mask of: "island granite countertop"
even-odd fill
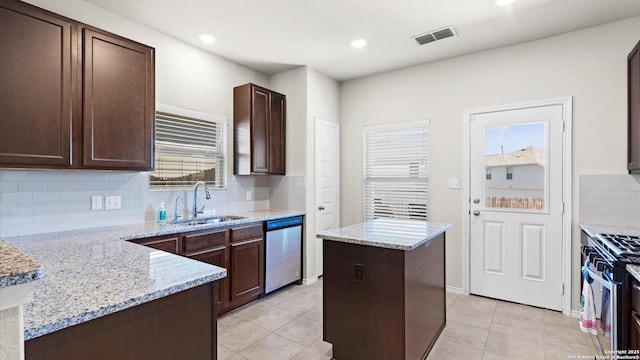
[[[230,226],[304,214],[300,212],[270,210],[237,214],[246,218],[226,222],[191,226],[175,225],[164,223],[127,225],[12,237],[5,239],[41,264],[46,274],[43,278],[34,283],[34,301],[24,306],[24,339],[28,340],[194,287],[223,278],[227,275],[226,269],[125,241],[130,240],[226,226]]]
[[[0,288],[27,283],[39,279],[43,276],[43,270],[41,265],[14,246],[0,238]]]
[[[326,240],[392,249],[409,251],[415,249],[426,242],[449,229],[452,224],[434,223],[425,221],[413,220],[385,219],[376,219],[361,223],[336,229],[332,229],[323,231],[316,235],[320,238]]]

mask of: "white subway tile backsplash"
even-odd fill
[[[97,189],[97,181],[75,181],[73,184],[73,189],[79,191],[96,191]]]
[[[72,191],[73,189],[73,182],[67,181],[54,181],[48,183],[48,191],[57,192]]]
[[[33,201],[36,202],[45,202],[60,201],[61,199],[61,193],[59,192],[34,192],[33,195]]]
[[[636,175],[622,175],[581,175],[579,179],[579,223],[602,225],[635,226],[640,226],[640,176]]]
[[[1,199],[2,203],[15,203],[32,202],[33,200],[33,195],[31,192],[27,192],[21,193],[22,192],[17,192],[15,193],[2,193],[2,195]]]
[[[0,170],[0,236],[12,236],[52,231],[89,228],[103,226],[156,221],[157,210],[161,202],[166,202],[169,217],[173,216],[175,198],[180,195],[185,201],[178,211],[187,216],[191,213],[193,204],[192,189],[149,190],[149,172],[50,171],[16,170]],[[210,212],[215,209],[216,214],[231,214],[235,212],[267,209],[271,207],[304,210],[304,187],[305,181],[303,176],[268,176],[242,177],[228,176],[228,189],[210,189],[212,199],[204,200],[203,191],[200,195],[199,203],[205,205],[205,211]],[[118,210],[90,210],[90,199],[92,195],[108,196],[113,195],[121,196],[122,208]],[[252,191],[252,201],[246,201],[246,191]],[[277,193],[272,187],[278,185]]]
[[[0,183],[0,193],[17,192],[18,192],[18,182],[14,181],[3,181],[1,182]]]

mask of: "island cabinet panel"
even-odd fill
[[[83,158],[85,167],[149,170],[153,169],[153,140],[155,112],[154,65],[154,51],[150,47],[94,29],[86,27],[83,30],[83,83],[84,135]]]
[[[425,358],[445,326],[445,302],[444,232],[426,243],[411,251],[407,251],[324,240],[323,275],[323,339],[333,345],[333,356],[334,360],[411,359],[421,359]]]
[[[72,130],[72,102],[75,77],[73,60],[76,24],[70,20],[17,1],[0,0],[0,164],[7,166],[18,165],[48,167],[48,166],[67,167],[71,166]]]
[[[70,360],[79,359],[107,360],[120,359],[205,359],[209,360],[217,358],[217,326],[215,297],[216,289],[212,282],[86,322],[44,335],[25,342],[25,360],[60,359]]]

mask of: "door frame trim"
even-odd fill
[[[564,126],[563,139],[562,194],[564,205],[562,224],[562,279],[564,290],[562,301],[562,313],[571,316],[572,288],[572,272],[571,266],[572,254],[571,250],[572,238],[571,222],[572,218],[572,96],[566,97],[478,108],[466,109],[463,113],[463,179],[467,180],[463,182],[463,233],[462,237],[463,269],[462,275],[463,285],[462,290],[464,294],[470,294],[470,223],[471,219],[470,210],[470,127],[471,116],[485,113],[558,105],[563,106],[563,116]]]
[[[314,117],[314,178],[317,179],[317,175],[319,172],[319,165],[317,160],[318,138],[318,133],[317,129],[318,125],[328,126],[336,129],[336,132],[338,144],[338,149],[336,150],[337,164],[336,174],[338,179],[337,190],[337,203],[336,214],[338,222],[338,227],[340,224],[340,199],[341,195],[340,190],[340,172],[341,168],[340,161],[340,123],[326,120],[320,117]],[[317,234],[317,221],[318,212],[317,214],[318,202],[318,182],[314,180],[314,228],[314,234]],[[319,265],[315,263],[314,277],[317,281],[318,275],[318,269]],[[317,254],[314,248],[314,263],[317,259]],[[318,238],[314,237],[316,243]]]

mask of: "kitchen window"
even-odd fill
[[[225,117],[161,104],[157,104],[155,127],[155,171],[150,173],[150,188],[192,187],[197,181],[205,181],[210,188],[226,188],[226,137],[227,121]]]
[[[429,169],[428,158],[428,139],[429,121],[418,121],[397,124],[368,126],[364,126],[364,220],[370,220],[380,218],[394,218],[428,220],[428,188],[429,182],[428,175]]]

